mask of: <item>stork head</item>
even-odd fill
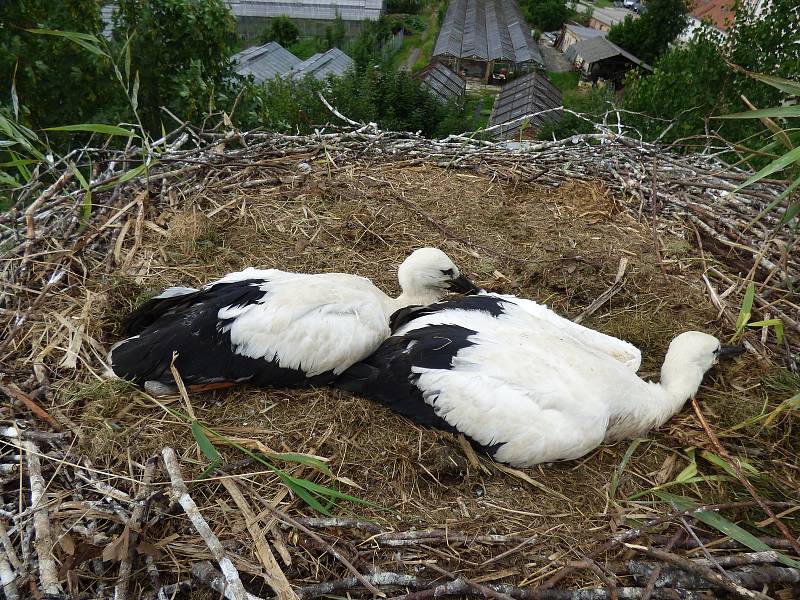
[[[475,293],[480,290],[468,279],[461,274],[458,268],[446,254],[437,248],[429,247],[424,247],[416,250],[405,259],[398,269],[398,279],[404,295],[429,299],[434,302],[441,298],[447,290],[463,293]]]

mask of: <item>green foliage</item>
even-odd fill
[[[161,107],[166,106],[175,114],[190,120],[199,120],[217,106],[225,79],[231,72],[229,57],[236,44],[234,19],[223,0],[120,0],[114,39],[115,44],[123,46],[129,38],[131,73],[138,73],[140,78],[139,97],[139,111],[146,129],[156,134],[161,130]]]
[[[407,14],[418,14],[424,5],[424,0],[387,0],[386,7],[386,12],[390,14],[402,13]]]
[[[270,20],[270,21],[264,29],[259,39],[261,44],[274,41],[286,48],[297,42],[299,35],[299,28],[288,16],[282,15]]]
[[[539,31],[553,31],[561,28],[566,21],[570,16],[572,11],[567,7],[563,0],[527,0],[521,3],[521,7],[525,18],[533,24]]]
[[[668,50],[669,46],[686,27],[688,20],[687,16],[688,8],[685,0],[648,0],[647,9],[640,17],[635,19],[629,16],[621,23],[612,28],[608,36],[609,40],[625,49],[644,61],[651,64],[661,55]]]
[[[586,116],[582,118],[566,112],[562,114],[561,119],[556,123],[547,121],[537,132],[537,139],[564,139],[576,134],[591,133],[595,131],[592,122],[601,122],[604,113],[611,108],[612,95],[610,89],[598,87],[562,91],[563,95],[562,103],[564,107]]]
[[[361,71],[353,70],[341,78],[320,82],[309,77],[302,81],[272,80],[262,87],[251,86],[241,100],[237,123],[241,127],[261,126],[271,130],[291,132],[307,132],[333,119],[316,94],[322,91],[328,101],[349,118],[365,122],[377,122],[383,129],[421,131],[423,135],[437,137],[470,129],[470,121],[465,119],[463,106],[455,103],[444,104],[439,102],[414,78],[406,72],[397,72],[389,69],[369,67]]]
[[[32,33],[29,29],[65,30],[87,34],[98,34],[102,29],[99,0],[64,0],[56,3],[46,0],[4,0],[0,5],[0,105],[15,106],[21,122],[34,129],[67,123],[90,120],[110,102],[123,102],[110,74],[108,61],[78,44],[69,42],[57,36]]]
[[[385,16],[376,21],[363,21],[361,28],[357,36],[348,47],[349,54],[354,61],[359,72],[364,71],[368,66],[373,66],[381,61],[382,50],[384,46],[391,34],[391,23]]]
[[[749,19],[745,13],[739,14],[726,39],[721,41],[711,30],[702,31],[691,44],[669,51],[655,62],[653,74],[643,77],[634,71],[628,76],[623,107],[644,115],[625,115],[626,123],[640,131],[645,139],[653,140],[660,136],[663,142],[672,142],[706,134],[707,129],[733,142],[741,142],[740,150],[760,149],[748,157],[750,164],[758,168],[779,157],[774,151],[783,143],[777,135],[756,119],[709,120],[710,117],[745,111],[749,108],[742,100],[743,95],[757,108],[778,106],[783,97],[780,90],[751,78],[744,72],[730,67],[721,56],[743,69],[791,79],[800,73],[800,47],[796,43],[796,33],[784,24],[791,22],[800,22],[800,6],[793,0],[773,0],[767,13],[759,19]],[[797,145],[797,125],[792,126],[787,120],[786,134],[791,145]],[[667,121],[675,121],[666,133]]]
[[[317,38],[300,38],[297,42],[287,48],[290,52],[303,61],[318,52],[329,50],[329,48],[324,41]]]
[[[337,11],[335,20],[332,25],[325,26],[325,42],[328,49],[336,47],[340,48],[343,46],[346,36],[346,30],[344,22],[341,16]]]

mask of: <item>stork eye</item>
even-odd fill
[[[449,269],[445,269],[441,270],[442,274],[449,276],[453,276],[454,275],[454,271],[453,268],[447,268]]]
[[[720,350],[721,350],[721,346],[715,347],[714,354],[719,354]]]

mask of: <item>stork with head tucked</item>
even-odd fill
[[[447,291],[472,292],[477,290],[444,252],[434,248],[421,248],[412,253],[398,268],[398,279],[403,293],[392,299],[365,278],[343,273],[308,274],[250,268],[230,274],[201,288],[169,288],[143,305],[125,319],[122,327],[127,338],[114,345],[109,354],[109,365],[115,376],[132,381],[154,394],[161,395],[173,392],[175,383],[170,367],[175,352],[175,366],[186,384],[208,389],[245,382],[259,386],[296,386],[326,383],[375,350],[390,333],[389,318],[392,313],[408,305],[436,303]]]
[[[499,461],[522,467],[547,462],[580,458],[603,442],[639,436],[667,421],[697,391],[705,373],[719,358],[740,352],[740,348],[722,346],[715,337],[696,331],[682,333],[672,341],[662,367],[660,383],[645,382],[635,374],[641,355],[632,345],[566,321],[562,322],[513,297],[480,294],[394,315],[395,332],[372,355],[344,372],[334,385],[383,403],[420,424],[461,433]]]

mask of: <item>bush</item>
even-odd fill
[[[386,5],[386,12],[390,14],[402,13],[407,14],[418,14],[421,10],[424,4],[424,0],[387,0]]]
[[[271,20],[267,26],[263,30],[259,40],[262,44],[273,41],[277,42],[285,48],[297,42],[299,35],[299,29],[295,23],[287,16],[280,16]]]
[[[537,138],[542,140],[549,139],[564,139],[576,134],[591,133],[595,131],[591,121],[601,122],[604,114],[610,107],[612,96],[611,91],[607,88],[594,87],[587,90],[577,89],[564,93],[563,103],[565,107],[582,114],[586,114],[586,120],[569,113],[563,113],[559,123],[547,122],[537,131]]]
[[[542,31],[553,31],[561,28],[568,18],[570,17],[571,11],[562,0],[528,0],[521,6],[525,17],[538,29]]]

